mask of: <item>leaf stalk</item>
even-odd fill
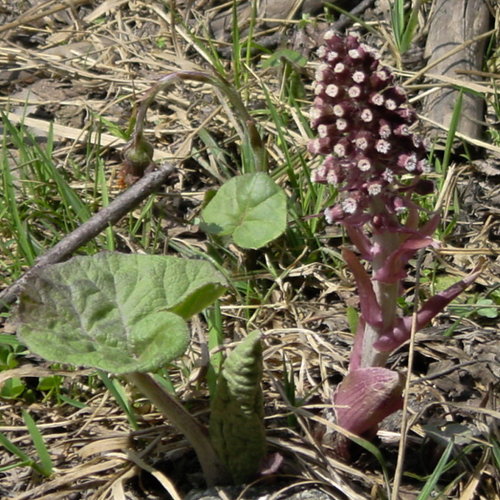
[[[150,374],[137,372],[132,372],[125,375],[126,379],[135,386],[143,393],[172,424],[175,428],[185,436],[195,451],[203,472],[206,482],[209,487],[219,484],[227,483],[229,478],[229,474],[217,455],[211,443],[206,429],[190,415],[184,407],[159,384],[154,379]]]

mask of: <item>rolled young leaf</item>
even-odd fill
[[[262,374],[262,349],[259,332],[252,332],[230,353],[219,376],[216,392],[211,406],[210,435],[213,445],[221,460],[225,463],[231,474],[235,484],[239,484],[251,479],[258,471],[260,465],[266,454],[266,441],[263,420],[264,414],[262,390],[260,385]]]

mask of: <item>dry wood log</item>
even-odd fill
[[[490,21],[490,16],[486,0],[435,0],[434,10],[431,14],[429,30],[425,51],[425,55],[430,58],[427,63],[431,64],[462,44],[487,31]],[[464,70],[468,71],[473,70],[480,71],[482,66],[485,42],[484,38],[476,43],[466,46],[463,50],[451,55],[431,68],[427,76],[434,83],[440,79],[431,79],[433,74],[446,76],[465,81],[470,81],[474,79],[473,75],[460,73]],[[424,115],[448,128],[457,101],[458,91],[447,87],[436,91],[427,98],[424,104]],[[461,115],[458,127],[458,131],[474,139],[480,138],[483,119],[484,107],[482,99],[468,94],[464,94]]]
[[[280,26],[280,20],[292,19],[298,12],[305,13],[311,13],[319,10],[324,2],[320,0],[262,0],[258,5],[256,16],[257,30],[262,30]],[[217,13],[214,18],[210,20],[210,28],[215,38],[219,40],[227,41],[231,40],[233,26],[233,19],[232,4],[229,7]],[[237,7],[237,16],[239,29],[243,35],[247,34],[251,18],[253,14],[253,3],[248,1],[241,1]]]

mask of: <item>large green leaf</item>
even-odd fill
[[[226,279],[207,262],[173,257],[112,253],[102,253],[97,255],[76,257],[66,262],[47,266],[29,280],[21,296],[19,314],[20,324],[19,335],[32,351],[49,360],[93,367],[116,373],[155,370],[183,354],[189,342],[189,334],[185,319],[201,310],[223,292]]]
[[[286,196],[284,192],[266,173],[258,172],[234,177],[222,186],[214,197],[203,210],[202,215],[204,222],[201,227],[207,232],[221,236],[230,235],[236,244],[244,248],[260,248],[283,233],[286,227]]]

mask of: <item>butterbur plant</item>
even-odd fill
[[[168,256],[134,255],[109,252],[95,255],[75,257],[65,262],[44,267],[28,281],[20,298],[19,319],[19,335],[31,350],[48,360],[95,368],[124,376],[144,394],[179,432],[183,433],[197,454],[206,481],[209,485],[246,481],[256,475],[267,451],[263,420],[263,398],[260,385],[262,373],[262,349],[258,332],[251,333],[229,354],[220,374],[213,401],[209,429],[196,420],[151,374],[182,355],[189,345],[189,333],[186,321],[212,302],[226,290],[227,280],[207,262]]]
[[[314,97],[310,123],[318,136],[309,142],[309,152],[326,157],[313,174],[314,181],[335,186],[339,194],[337,204],[324,210],[327,222],[341,224],[360,255],[344,247],[342,254],[355,279],[360,299],[360,315],[347,376],[339,385],[333,398],[338,424],[352,433],[369,438],[375,434],[378,425],[384,418],[402,407],[403,379],[399,373],[385,367],[389,354],[410,338],[413,315],[402,316],[398,308],[398,300],[403,293],[402,282],[406,275],[406,265],[419,249],[438,244],[431,238],[441,218],[438,213],[426,214],[414,200],[414,195],[428,195],[433,189],[432,183],[421,178],[429,169],[425,144],[412,128],[417,119],[415,111],[410,107],[404,90],[396,84],[393,74],[381,64],[375,51],[362,43],[354,36],[342,37],[329,30],[324,36],[325,43],[318,51],[320,62],[315,74]],[[476,279],[480,272],[477,267],[471,274],[451,287],[427,300],[415,314],[416,331],[424,326]],[[360,258],[369,263],[371,276],[362,264]],[[347,447],[344,441],[339,447],[340,452],[347,454]]]
[[[226,278],[208,262],[169,256],[110,253],[75,257],[65,262],[44,266],[27,279],[20,297],[19,318],[19,336],[32,351],[48,360],[96,368],[125,377],[149,399],[175,428],[187,438],[195,452],[208,485],[245,482],[254,478],[263,469],[266,452],[262,388],[262,349],[258,332],[251,333],[229,354],[219,374],[212,400],[209,426],[205,427],[186,410],[182,404],[157,381],[153,373],[183,355],[189,344],[189,332],[186,321],[211,303],[225,291],[228,285]],[[196,71],[180,71],[165,76],[142,97],[137,110],[133,133],[124,150],[122,178],[125,184],[132,184],[156,166],[153,160],[154,149],[144,136],[145,114],[158,93],[178,81],[192,80],[213,85],[225,96],[240,118],[242,149],[246,150],[247,172],[231,179],[222,186],[202,211],[203,227],[207,232],[220,237],[230,237],[242,248],[259,248],[280,235],[286,226],[286,195],[265,171],[265,151],[256,127],[238,95],[222,77]]]
[[[79,256],[62,263],[45,266],[28,280],[20,299],[18,332],[23,341],[32,351],[48,360],[96,368],[116,374],[123,374],[148,397],[180,432],[184,433],[195,449],[206,479],[210,485],[227,479],[226,467],[219,459],[203,428],[150,374],[182,355],[189,345],[189,333],[186,321],[224,292],[226,280],[206,262],[165,256],[129,255],[109,252],[90,256]]]

